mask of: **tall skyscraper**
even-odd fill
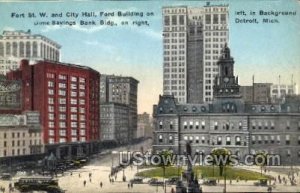
[[[101,105],[103,104],[108,105],[114,102],[114,108],[124,109],[125,104],[128,108],[128,121],[129,125],[128,136],[128,142],[130,142],[137,137],[137,105],[138,83],[140,82],[132,77],[127,77],[111,75],[101,75],[102,77],[100,80],[100,101]],[[104,105],[100,113],[108,113],[104,111],[106,107]],[[118,104],[124,104],[120,106]]]
[[[61,46],[54,41],[42,35],[36,34],[31,34],[31,31],[29,29],[27,32],[20,30],[16,31],[3,31],[3,33],[0,37],[0,74],[5,74],[11,70],[15,70],[19,67],[18,64],[21,59],[27,59],[31,61],[44,60],[59,61],[60,56],[60,52],[59,50]]]
[[[199,103],[205,101],[207,102],[212,100],[213,94],[213,81],[215,76],[219,73],[219,69],[217,65],[221,50],[228,41],[228,5],[223,5],[213,6],[208,4],[203,7],[195,7],[191,8],[186,6],[166,7],[163,8],[163,49],[164,53],[163,66],[163,90],[164,94],[174,95],[179,103]]]

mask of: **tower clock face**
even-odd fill
[[[229,78],[227,77],[226,77],[223,79],[224,83],[228,83],[229,82]]]

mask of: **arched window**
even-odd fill
[[[240,136],[236,136],[235,139],[235,145],[241,145],[241,137]]]

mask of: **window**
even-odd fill
[[[256,123],[254,122],[252,122],[252,129],[256,129]]]
[[[80,113],[85,113],[85,109],[82,107],[80,107],[79,110]]]
[[[162,135],[159,135],[158,139],[159,137],[159,143],[162,143],[163,142],[163,138]]]
[[[242,127],[242,122],[239,122],[239,128],[241,131]]]
[[[185,120],[184,125],[184,129],[187,129],[187,122]]]
[[[170,129],[173,129],[173,122],[171,120],[170,125]]]
[[[77,120],[77,114],[71,114],[71,120]]]
[[[60,138],[59,141],[61,143],[65,143],[66,141],[66,139],[64,138]]]
[[[54,130],[50,130],[48,131],[49,135],[50,136],[54,136]]]
[[[64,106],[60,106],[59,109],[60,112],[66,112],[66,107]]]
[[[79,102],[80,105],[85,105],[85,100],[84,99],[80,99]]]
[[[226,138],[226,145],[231,145],[231,139],[228,135]]]
[[[85,92],[81,92],[83,91],[79,92],[79,97],[85,97]]]
[[[61,96],[66,96],[66,91],[64,90],[59,90],[58,94]]]
[[[217,130],[218,128],[218,122],[215,122],[215,124],[214,129]]]
[[[71,99],[70,103],[71,101],[71,104],[76,105],[77,103],[77,99]]]
[[[59,119],[61,120],[65,120],[66,118],[66,114],[59,114]]]
[[[193,136],[190,136],[189,138],[189,142],[192,143],[193,143]]]
[[[277,135],[277,142],[279,145],[281,140],[280,139],[280,135]]]
[[[71,91],[71,97],[77,97],[77,92],[73,91]]]
[[[273,144],[274,144],[275,138],[275,136],[270,136],[271,142]]]
[[[195,143],[197,143],[198,145],[199,141],[199,136],[196,136],[195,139]]]
[[[48,127],[50,128],[54,128],[54,122],[50,121],[49,123],[48,121]]]
[[[199,122],[197,120],[195,123],[195,128],[198,129],[199,129]]]
[[[256,138],[253,134],[252,139],[252,144],[255,144],[256,140],[255,142]]]
[[[286,145],[290,145],[290,135],[286,135]]]
[[[77,126],[77,122],[71,122],[71,126],[72,128],[76,128]]]
[[[264,137],[265,144],[268,144],[269,140],[269,137],[267,135],[265,136]]]
[[[80,124],[80,128],[86,128],[86,126],[85,122],[81,122]]]
[[[77,82],[77,77],[71,76],[71,81],[73,82]]]
[[[161,120],[159,123],[159,128],[162,129],[163,129],[163,122]]]
[[[59,122],[59,127],[62,128],[66,128],[66,122],[62,121]]]
[[[222,137],[220,136],[218,137],[217,138],[217,145],[222,145]]]
[[[202,121],[201,123],[202,129],[205,129],[205,121]]]
[[[62,136],[66,136],[66,130],[59,130],[59,135]]]
[[[290,122],[288,120],[286,124],[286,129],[289,130],[290,128]]]
[[[84,90],[85,90],[85,85],[79,85],[79,89]]]
[[[49,144],[54,144],[55,142],[54,143],[54,138],[49,138]]]
[[[203,135],[201,138],[201,143],[204,144],[205,142],[205,137]]]
[[[48,98],[48,104],[54,104],[54,98]]]
[[[48,94],[50,95],[54,95],[54,90],[52,89],[48,89]]]
[[[76,113],[77,111],[77,107],[71,107],[71,111],[72,113]]]
[[[59,83],[59,88],[66,88],[66,84],[64,83]]]
[[[54,87],[54,82],[50,81],[48,81],[48,87]]]
[[[169,136],[169,143],[172,144],[173,142],[173,136]]]
[[[77,85],[75,84],[71,84],[71,89],[77,89]]]
[[[64,98],[59,98],[59,104],[66,104],[66,99]]]
[[[49,105],[48,108],[48,112],[54,112],[54,106]]]
[[[164,16],[164,25],[170,25],[170,17],[168,16]]]
[[[54,114],[53,113],[49,113],[48,116],[49,121],[50,120],[54,120]]]
[[[85,78],[79,78],[79,82],[81,83],[85,83]]]
[[[59,75],[58,79],[59,78],[61,80],[66,80],[67,78],[67,76],[65,75]]]
[[[298,136],[298,145],[300,145],[300,136]]]
[[[193,129],[193,123],[194,122],[190,121],[189,126],[190,129]]]
[[[83,129],[80,130],[80,135],[85,135],[86,133],[87,132]]]
[[[235,141],[235,145],[241,145],[241,140],[240,136],[236,136]]]

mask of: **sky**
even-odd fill
[[[194,7],[202,7],[207,1],[129,1],[45,1],[39,2],[17,1],[0,1],[0,30],[31,30],[31,34],[41,34],[55,41],[61,45],[61,61],[64,62],[85,65],[93,68],[103,74],[112,74],[133,77],[139,81],[138,92],[138,113],[147,112],[152,113],[153,104],[157,103],[162,90],[163,55],[162,46],[162,6],[169,6],[184,5]],[[248,1],[236,0],[227,0],[223,1],[211,0],[212,5],[229,4],[229,46],[235,61],[235,73],[239,78],[241,85],[250,85],[252,81],[252,76],[255,75],[255,82],[265,82],[278,83],[278,77],[281,76],[281,83],[290,84],[292,74],[295,82],[300,86],[300,0],[252,0]],[[67,26],[57,26],[33,25],[37,21],[51,21],[53,20],[63,21],[98,20],[110,20],[118,24],[118,26],[103,25],[89,26],[79,25]],[[74,18],[65,16],[66,12],[74,13],[89,12],[93,11],[97,13],[102,12],[144,12],[143,17],[137,16],[117,16],[99,17],[91,19],[82,17]],[[261,22],[257,24],[241,23],[236,23],[236,18],[245,19],[257,18],[260,22],[263,18],[278,19],[279,23],[266,24]],[[296,11],[296,15],[290,16],[262,16],[258,15],[259,10],[268,11]],[[131,24],[135,21],[148,21],[149,25],[137,26]],[[51,13],[63,14],[64,18],[51,18]],[[19,14],[25,13],[25,18],[12,17],[12,13]],[[242,17],[235,14],[239,11],[245,11],[247,15]],[[40,12],[46,12],[48,18],[42,18],[38,16]],[[28,13],[34,13],[37,18],[28,18]],[[130,25],[121,25],[121,21],[127,21]],[[250,10],[258,13],[254,16],[250,15]],[[146,13],[153,13],[150,17]]]

